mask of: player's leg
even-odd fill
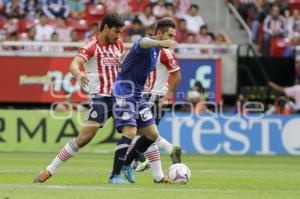
[[[137,129],[138,134],[142,135],[137,141],[134,146],[132,150],[128,153],[126,159],[124,163],[124,169],[127,170],[129,176],[132,174],[130,170],[130,166],[132,162],[140,153],[144,153],[155,141],[158,137],[158,131],[156,126],[154,123],[154,119],[153,122],[150,126],[144,127]]]
[[[122,168],[126,155],[128,149],[132,140],[136,134],[137,128],[136,129],[135,110],[135,104],[129,99],[125,99],[123,98],[117,99],[118,98],[114,99],[114,109],[113,107],[114,112],[113,114],[118,132],[122,132],[122,136],[118,142],[115,148],[114,160],[113,167],[111,175],[109,179],[109,183],[114,184],[123,184],[127,182],[123,179],[120,175]]]
[[[46,181],[48,179],[55,173],[59,166],[66,162],[67,161],[71,158],[77,153],[79,149],[83,147],[90,142],[95,135],[97,131],[99,128],[99,123],[97,123],[93,121],[87,121],[85,125],[82,129],[81,132],[78,137],[72,139],[68,142],[65,145],[56,156],[53,160],[50,165],[47,166],[45,170],[40,173],[35,179],[34,182],[38,183],[42,183]]]
[[[78,152],[80,148],[82,148],[86,145],[92,140],[100,126],[107,120],[107,118],[111,116],[111,108],[110,104],[111,98],[108,99],[104,98],[96,98],[90,100],[94,102],[90,106],[90,111],[89,111],[87,120],[84,125],[79,135],[75,138],[66,143],[64,147],[60,151],[53,160],[50,165],[47,166],[45,170],[35,177],[34,182],[37,183],[43,183],[48,179],[55,173],[59,166],[66,162]]]
[[[170,156],[173,164],[182,162],[181,161],[181,148],[180,146],[176,146],[167,141],[166,139],[160,136],[159,139],[156,140],[156,142],[159,148],[163,148]],[[159,100],[156,100],[154,104],[151,109],[151,110],[155,117],[155,121],[157,126],[158,126],[161,120],[165,114],[165,112],[161,106],[159,104]]]
[[[113,168],[109,181],[109,183],[114,184],[121,184],[125,183],[121,177],[120,176],[122,168],[126,155],[128,148],[133,138],[136,134],[136,127],[132,126],[126,126],[122,127],[122,136],[118,142],[115,148],[114,160],[113,164]],[[136,180],[132,180],[133,183]]]

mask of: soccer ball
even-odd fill
[[[171,183],[180,184],[187,184],[189,182],[191,177],[191,173],[189,169],[186,165],[181,163],[177,163],[170,166],[167,173],[168,175],[169,180]]]

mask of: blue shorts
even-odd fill
[[[123,126],[134,126],[138,128],[141,128],[149,126],[155,123],[155,121],[146,101],[143,97],[130,97],[126,98],[122,97],[114,97],[113,114],[115,121],[116,125],[116,129],[120,132]]]
[[[89,121],[94,121],[98,123],[99,123],[102,127],[105,122],[108,119],[112,116],[112,110],[113,98],[111,97],[98,96],[94,96],[90,98],[90,108],[88,112],[87,119]]]

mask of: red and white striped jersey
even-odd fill
[[[89,81],[89,86],[88,84],[90,94],[96,94],[104,96],[111,96],[111,92],[113,84],[115,80],[119,69],[120,61],[121,56],[124,51],[124,47],[123,43],[119,38],[115,43],[111,43],[99,44],[97,37],[97,35],[95,35],[89,39],[84,45],[84,46],[79,49],[77,56],[81,57],[86,61],[85,66],[85,70],[87,74]]]
[[[156,66],[150,74],[147,79],[144,90],[145,93],[150,93],[161,96],[165,95],[168,89],[168,79],[169,73],[172,73],[181,70],[174,52],[170,49],[162,48],[160,51],[158,59]]]

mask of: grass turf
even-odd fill
[[[183,159],[190,169],[192,174],[191,182],[187,185],[161,184],[154,184],[149,170],[145,172],[136,174],[137,179],[137,183],[126,185],[111,185],[107,183],[111,168],[113,155],[111,154],[79,154],[70,161],[60,167],[57,173],[44,184],[32,184],[34,176],[48,164],[56,154],[50,153],[8,153],[1,152],[0,157],[0,199],[32,199],[37,198],[48,199],[54,199],[113,198],[131,199],[135,198],[148,199],[172,198],[170,199],[193,198],[252,198],[261,198],[265,199],[270,198],[299,198],[300,194],[300,158],[296,156],[216,156],[188,155],[184,154]],[[166,171],[171,162],[167,155],[163,155],[162,160],[164,171]]]

